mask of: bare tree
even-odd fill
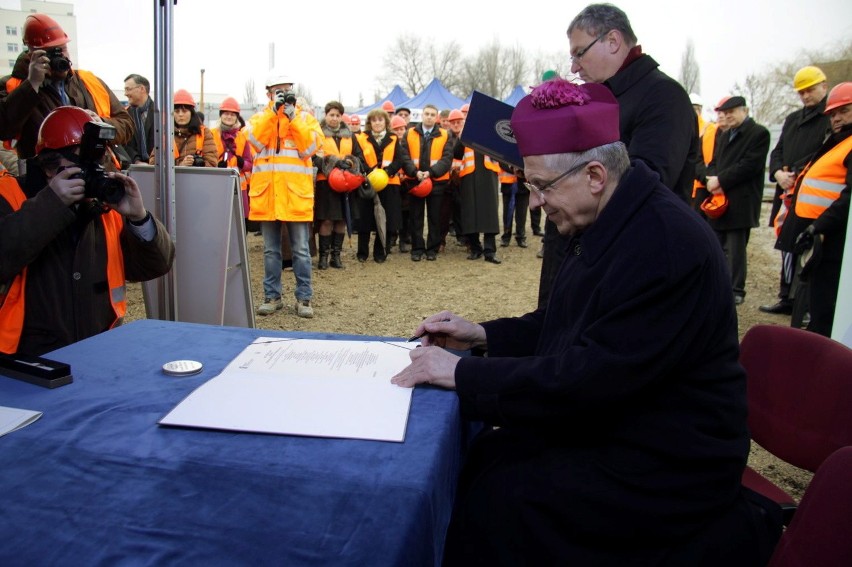
[[[685,51],[682,56],[679,81],[684,88],[688,93],[700,93],[701,88],[700,81],[700,69],[695,56],[695,51],[693,39],[688,39]]]
[[[421,38],[411,35],[397,37],[384,59],[384,66],[386,70],[386,80],[391,86],[395,83],[400,83],[407,92],[418,93],[426,86],[431,79],[428,75],[428,53],[423,47]]]
[[[244,98],[243,103],[247,106],[254,108],[257,104],[256,93],[256,88],[255,83],[253,78],[251,78],[246,81],[245,85]]]
[[[496,38],[490,44],[480,49],[476,55],[465,60],[460,81],[461,88],[458,96],[465,97],[474,89],[496,98],[505,98],[515,86],[526,82],[530,72],[526,54],[519,46],[508,48],[502,46]]]
[[[536,85],[542,82],[541,79],[543,74],[548,71],[553,71],[559,76],[570,80],[576,77],[570,71],[570,58],[566,55],[562,53],[545,53],[539,52],[533,57],[532,70],[532,75],[530,78],[530,85]]]

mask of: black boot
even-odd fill
[[[343,269],[344,267],[341,260],[341,254],[344,237],[344,233],[339,233],[335,232],[332,236],[331,258],[330,263],[331,267],[339,269]]]
[[[329,255],[332,244],[332,235],[319,235],[318,269],[323,270],[328,269],[329,265]]]

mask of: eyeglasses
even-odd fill
[[[124,92],[126,94],[127,94],[141,87],[143,85],[134,85],[136,86],[129,87],[125,87]]]
[[[524,184],[528,190],[535,193],[541,197],[543,197],[547,191],[553,188],[555,184],[583,168],[591,162],[589,161],[583,161],[561,174],[557,177],[544,185],[540,187],[530,182],[524,182]]]
[[[579,50],[573,55],[570,57],[571,63],[576,62],[580,60],[597,42],[603,38],[608,34],[610,30],[606,31],[598,36],[590,43],[584,48]]]

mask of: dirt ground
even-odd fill
[[[370,260],[360,264],[355,257],[356,236],[344,243],[344,269],[313,270],[314,319],[301,319],[294,315],[294,278],[291,270],[283,273],[285,308],[273,315],[257,318],[257,328],[269,329],[408,337],[423,318],[443,309],[449,309],[469,319],[476,321],[523,314],[535,308],[541,262],[536,256],[540,239],[531,236],[527,227],[529,248],[518,248],[513,240],[510,247],[497,249],[502,265],[493,265],[482,260],[472,261],[466,259],[467,251],[448,236],[447,249],[434,261],[412,262],[408,254],[400,254],[396,248],[383,265]],[[740,338],[750,326],[761,323],[789,325],[789,317],[760,313],[757,306],[775,302],[781,255],[773,249],[774,235],[771,228],[762,226],[752,231],[749,247],[749,268],[746,302],[738,308]],[[749,464],[799,498],[810,480],[811,474],[786,464],[753,444]],[[262,284],[263,270],[261,237],[249,233],[247,240],[253,297],[256,305],[263,300]],[[128,320],[144,318],[145,314],[140,285],[130,285]],[[768,206],[764,204],[763,225],[768,214]]]

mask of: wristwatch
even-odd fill
[[[134,221],[128,218],[128,223],[134,226],[139,227],[140,227],[147,223],[152,217],[150,211],[146,211],[146,215],[145,216],[142,220],[138,221]]]

